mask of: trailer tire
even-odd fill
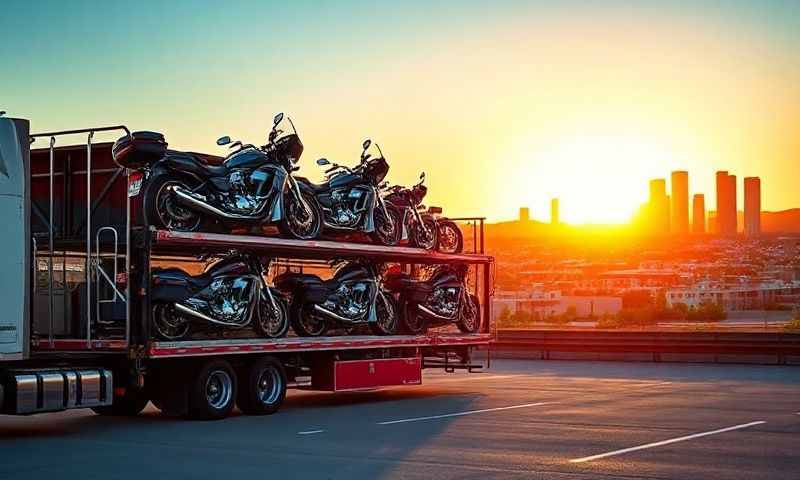
[[[250,415],[263,415],[275,413],[280,407],[285,398],[287,386],[287,378],[282,364],[276,357],[262,357],[255,361],[244,370],[237,398],[239,409],[244,413]]]
[[[229,362],[222,360],[211,360],[202,364],[190,384],[189,393],[189,418],[200,420],[216,420],[224,418],[231,412],[235,404],[237,381],[235,373]]]
[[[126,416],[131,417],[136,416],[141,413],[149,402],[148,397],[144,389],[126,388],[124,396],[114,396],[112,405],[96,407],[90,409],[97,414],[103,416]]]

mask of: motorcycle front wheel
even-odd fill
[[[259,304],[259,310],[256,325],[256,329],[261,336],[267,338],[281,338],[286,336],[290,325],[288,307],[286,301],[281,296],[273,294],[275,302],[274,307],[270,300],[266,295],[262,295]]]
[[[450,220],[438,220],[438,229],[437,250],[444,253],[461,253],[463,249],[463,235],[460,229],[456,223]]]
[[[285,195],[284,200],[285,211],[283,217],[278,226],[282,234],[287,237],[300,240],[311,240],[319,237],[322,230],[322,212],[317,201],[312,194],[305,192],[301,192],[302,203],[297,200],[293,194],[290,192]]]
[[[167,175],[158,175],[153,177],[147,186],[143,203],[143,208],[146,225],[152,225],[159,229],[186,232],[194,232],[199,230],[203,219],[200,214],[179,204],[168,187],[179,187],[189,190],[190,188],[187,182],[180,178]]]
[[[419,225],[414,225],[412,241],[413,246],[427,250],[433,250],[437,244],[437,225],[435,220],[429,216],[424,216],[422,219],[424,225],[424,229]]]
[[[402,216],[399,210],[391,204],[386,204],[386,210],[391,218],[387,218],[383,208],[379,206],[374,209],[374,230],[371,234],[373,241],[384,246],[396,246],[400,241],[402,233]]]
[[[188,336],[191,324],[185,317],[179,316],[171,304],[157,304],[153,309],[153,325],[157,335],[160,339],[171,341],[181,340]]]
[[[292,328],[298,336],[305,337],[316,337],[324,335],[327,329],[327,325],[324,319],[313,313],[313,306],[308,304],[299,303],[293,307],[292,324]]]
[[[466,333],[477,333],[480,331],[481,323],[481,312],[480,305],[476,296],[474,295],[469,295],[467,304],[462,306],[460,318],[457,324],[460,331]]]
[[[369,324],[372,331],[375,335],[392,335],[397,332],[398,322],[398,309],[397,304],[392,295],[381,291],[375,301],[376,301],[376,314],[377,320]]]

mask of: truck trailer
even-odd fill
[[[472,354],[483,349],[486,364],[494,334],[490,320],[494,258],[483,253],[482,233],[477,230],[479,218],[465,220],[473,224],[472,253],[447,254],[402,246],[391,247],[342,241],[299,241],[248,232],[226,233],[189,233],[154,229],[143,222],[141,201],[127,192],[138,191],[140,178],[113,162],[110,142],[96,142],[96,138],[131,134],[124,125],[31,134],[29,120],[0,117],[0,217],[5,225],[0,260],[0,290],[5,312],[0,318],[0,414],[25,415],[87,407],[102,415],[138,415],[150,401],[164,413],[198,419],[222,419],[236,406],[247,415],[277,412],[289,387],[336,392],[421,384],[423,368],[471,372],[484,366]],[[471,334],[442,328],[415,335],[372,335],[350,330],[320,337],[259,338],[223,329],[186,340],[168,341],[157,338],[152,329],[151,289],[153,268],[165,265],[197,265],[198,257],[224,254],[232,249],[270,258],[276,270],[322,269],[333,259],[364,259],[395,264],[409,273],[428,265],[469,264],[470,287],[481,303],[481,331]],[[219,157],[206,155],[208,162],[220,161]],[[60,146],[79,139],[82,143]]]

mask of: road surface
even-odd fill
[[[232,479],[236,478],[449,479],[453,478],[552,479],[582,478],[681,479],[800,478],[800,367],[537,361],[495,361],[491,370],[479,374],[427,372],[423,386],[344,394],[291,392],[281,412],[267,417],[236,416],[219,422],[193,422],[162,417],[151,405],[141,417],[133,419],[104,418],[82,410],[29,417],[0,417],[0,478],[39,479]]]

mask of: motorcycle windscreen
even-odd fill
[[[0,258],[0,302],[4,310],[0,318],[0,360],[17,359],[27,357],[30,313],[29,297],[31,264],[30,259],[30,237],[29,214],[30,204],[29,171],[30,167],[29,136],[29,121],[21,119],[0,118],[0,216],[3,220],[4,226],[0,244],[3,254]]]

